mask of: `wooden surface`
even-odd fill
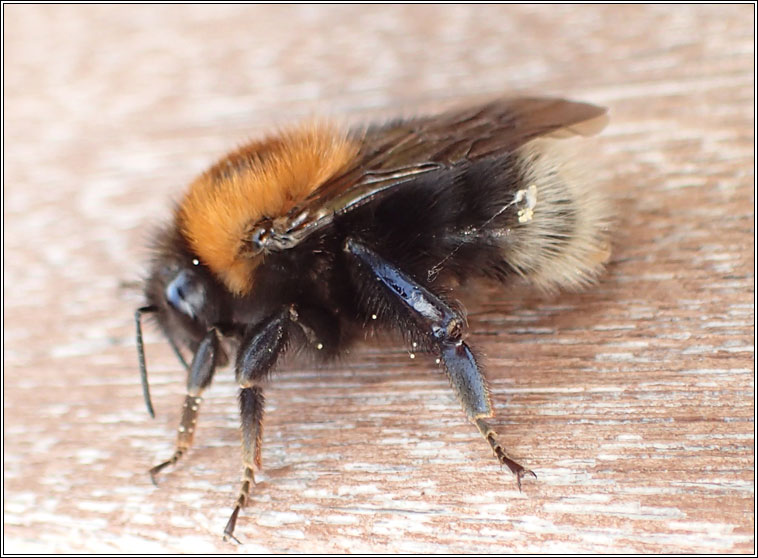
[[[744,553],[754,551],[754,6],[419,6],[297,7],[275,6],[3,6],[4,20],[4,552],[689,552]],[[194,174],[240,142],[270,127],[320,112],[356,121],[516,90],[569,97],[609,106],[612,120],[592,154],[598,180],[614,200],[618,213],[612,261],[599,286],[586,292],[546,298],[522,290],[483,288],[467,299],[470,342],[483,354],[502,431],[513,454],[538,474],[519,494],[512,476],[498,467],[487,446],[465,419],[445,379],[428,357],[411,360],[401,344],[362,345],[345,361],[326,371],[290,359],[270,386],[263,455],[265,470],[236,532],[246,544],[238,548],[220,540],[241,475],[235,386],[231,372],[223,370],[204,401],[196,447],[155,489],[145,471],[171,452],[185,382],[169,348],[153,330],[146,339],[157,419],[145,413],[138,380],[132,312],[142,299],[130,285],[144,269],[146,238]]]

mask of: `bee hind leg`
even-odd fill
[[[487,440],[500,463],[507,466],[516,477],[519,490],[520,492],[522,488],[521,483],[522,478],[528,474],[537,479],[537,475],[531,470],[527,469],[507,455],[505,449],[499,441],[497,432],[491,427],[489,423],[482,418],[477,418],[475,423],[483,437]]]
[[[537,478],[534,472],[524,467],[509,456],[496,431],[486,419],[494,417],[484,377],[469,346],[459,337],[453,337],[440,343],[442,360],[449,377],[469,418],[477,427],[481,434],[489,444],[498,460],[501,464],[507,466],[516,477],[519,490],[521,490],[521,480],[527,473]]]
[[[463,317],[435,294],[369,248],[353,239],[347,239],[344,250],[356,259],[359,266],[372,275],[374,280],[366,284],[379,284],[377,295],[385,299],[388,305],[410,321],[403,320],[404,324],[413,327],[420,336],[426,339],[431,350],[438,353],[453,387],[467,415],[487,441],[501,464],[506,465],[516,476],[520,490],[522,477],[528,474],[536,476],[533,472],[525,468],[510,457],[501,443],[497,433],[486,419],[494,417],[485,379],[470,348],[461,338],[465,321]]]
[[[201,395],[211,382],[214,374],[219,354],[219,344],[218,335],[214,327],[208,331],[199,345],[188,372],[187,393],[183,406],[181,420],[178,429],[175,450],[171,458],[153,467],[149,471],[152,482],[157,485],[157,474],[167,467],[175,464],[189,449],[193,443],[199,409],[202,400]]]

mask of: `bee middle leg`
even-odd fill
[[[470,348],[461,338],[465,321],[462,316],[436,295],[416,281],[410,276],[362,244],[352,239],[347,239],[344,250],[356,259],[360,267],[364,268],[382,286],[380,295],[392,306],[402,308],[401,312],[408,316],[418,332],[429,340],[430,344],[439,354],[452,385],[458,396],[467,415],[490,445],[500,463],[507,466],[516,476],[518,485],[521,490],[521,478],[527,474],[536,475],[511,458],[499,440],[498,434],[487,420],[494,416],[485,379]]]
[[[183,406],[181,419],[174,453],[171,458],[151,468],[149,472],[152,482],[157,485],[156,477],[158,473],[168,466],[173,465],[187,452],[193,443],[199,409],[202,400],[201,394],[211,383],[219,356],[219,341],[217,332],[215,328],[211,328],[203,338],[196,351],[188,371],[187,392]]]
[[[279,357],[287,348],[290,328],[297,315],[293,307],[288,306],[252,328],[246,333],[237,355],[236,366],[236,378],[241,388],[239,396],[241,420],[242,442],[242,454],[244,470],[242,482],[234,509],[224,530],[224,537],[240,542],[233,534],[240,511],[247,504],[251,489],[255,482],[254,471],[261,469],[261,453],[263,426],[264,405],[265,401],[262,387],[260,383],[272,369]]]

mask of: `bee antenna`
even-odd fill
[[[147,407],[148,412],[153,419],[155,415],[150,396],[149,389],[142,334],[141,319],[142,315],[146,313],[153,313],[157,311],[157,307],[152,305],[139,308],[135,311],[136,340],[141,379],[144,399]]]

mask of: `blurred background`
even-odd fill
[[[754,6],[378,6],[117,6],[7,5],[3,6],[4,53],[3,316],[4,552],[12,552],[700,552],[754,551]],[[138,289],[151,228],[165,219],[188,181],[225,152],[271,128],[319,113],[354,122],[422,112],[487,96],[519,92],[572,98],[610,107],[611,123],[592,154],[597,177],[619,209],[614,254],[607,277],[593,291],[550,298],[492,290],[469,308],[470,338],[485,356],[500,423],[514,454],[540,475],[519,493],[462,414],[443,376],[422,358],[411,363],[402,345],[359,347],[350,360],[324,372],[291,361],[269,391],[262,480],[238,523],[239,549],[220,540],[240,475],[235,381],[223,371],[206,397],[195,449],[154,488],[145,470],[170,454],[185,382],[169,349],[152,329],[146,339],[157,420],[145,413],[137,373],[132,313],[142,300]]]

